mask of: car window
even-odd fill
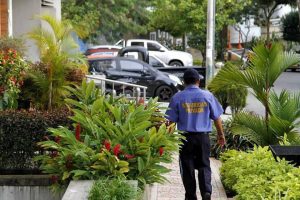
[[[161,46],[155,43],[148,42],[147,45],[147,49],[150,51],[159,51],[161,48]]]
[[[149,64],[154,67],[164,67],[164,65],[159,61],[155,58],[151,56],[149,56]]]
[[[140,46],[144,47],[144,42],[131,42],[131,46]]]
[[[96,61],[92,61],[90,65],[91,65],[90,67],[90,71],[102,72],[107,70],[110,69],[115,69],[116,67],[116,61],[114,60],[94,60]]]
[[[134,61],[124,60],[120,60],[120,64],[121,70],[126,71],[132,71],[139,72],[143,71],[143,65],[140,63]]]

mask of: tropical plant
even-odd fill
[[[287,118],[284,116],[277,116],[281,113],[272,111],[276,106],[280,105],[285,108],[287,103],[283,100],[283,97],[279,97],[273,92],[272,94],[272,88],[275,82],[282,72],[290,66],[300,62],[300,57],[295,54],[288,52],[283,52],[281,44],[276,43],[267,46],[260,44],[254,47],[254,54],[250,58],[249,66],[245,71],[237,70],[234,66],[230,65],[219,72],[211,84],[211,89],[216,91],[222,87],[232,84],[242,85],[251,89],[254,95],[265,107],[265,118],[245,112],[234,115],[234,124],[232,129],[235,134],[241,134],[246,136],[250,139],[259,144],[264,145],[278,143],[278,137],[283,135],[285,132],[295,143],[298,139],[295,138],[295,129],[290,125],[297,125],[295,122],[298,115],[293,113],[294,118]],[[298,98],[289,97],[290,99],[294,99],[294,101],[298,101]],[[286,111],[293,112],[298,112],[297,109],[293,111],[286,109]],[[288,95],[282,95],[287,98]],[[295,106],[299,104],[294,102]],[[286,113],[287,116],[292,113]]]
[[[65,21],[59,21],[48,15],[39,16],[40,19],[44,21],[49,25],[50,29],[36,28],[27,35],[34,40],[40,51],[40,55],[41,65],[37,68],[32,69],[28,77],[32,80],[34,91],[38,96],[36,104],[41,106],[43,108],[52,109],[52,107],[61,105],[63,101],[63,98],[67,96],[69,92],[65,88],[65,86],[71,83],[66,78],[70,69],[76,68],[81,64],[85,64],[86,62],[82,54],[77,51],[77,45],[73,39],[72,34],[74,31],[71,25]]]
[[[246,87],[238,84],[233,83],[231,84],[227,84],[223,87],[219,87],[218,89],[212,89],[212,92],[216,97],[221,104],[225,114],[225,112],[227,107],[230,106],[233,115],[234,114],[235,114],[242,110],[246,105],[246,101],[248,93],[248,91]],[[221,70],[223,70],[232,65],[236,66],[236,70],[240,70],[240,66],[239,63],[236,64],[232,62],[227,62],[224,67],[223,66]],[[211,89],[211,85],[215,85],[213,83],[219,79],[213,79],[211,83],[208,86],[209,91]]]
[[[71,99],[65,100],[71,108],[74,114],[71,118],[74,123],[75,129],[75,133],[67,128],[63,127],[56,129],[50,129],[52,136],[60,139],[57,141],[47,141],[39,143],[46,150],[56,154],[48,154],[38,157],[37,160],[41,162],[41,168],[45,173],[52,174],[56,177],[55,179],[58,184],[63,184],[72,179],[97,179],[101,176],[116,176],[125,174],[128,180],[138,180],[142,187],[145,183],[163,182],[166,178],[162,175],[169,171],[162,163],[171,162],[172,153],[178,151],[181,136],[174,134],[175,128],[175,124],[169,125],[165,124],[164,114],[160,113],[158,109],[158,105],[156,100],[149,100],[148,105],[140,105],[133,101],[130,101],[124,98],[115,99],[110,96],[103,96],[95,86],[94,81],[88,84],[83,81],[81,88],[68,88],[77,100]]]
[[[217,142],[217,132],[214,126],[213,130],[210,136],[211,144],[211,156],[214,156],[215,158],[219,158],[221,154],[225,151],[234,149],[232,150],[246,151],[252,149],[254,145],[254,143],[246,137],[244,136],[233,134],[232,130],[232,120],[227,120],[223,122],[223,126],[224,134],[226,140],[226,144],[224,146],[220,146]]]
[[[238,195],[234,198],[240,200],[255,199],[273,199],[277,200],[284,199],[300,199],[300,186],[299,182],[300,174],[300,168],[295,167],[284,160],[277,158],[277,163],[268,147],[254,147],[253,151],[246,152],[234,150],[228,151],[221,155],[222,165],[220,170],[222,182],[224,186],[227,190],[233,191]]]
[[[127,181],[126,180],[126,179],[122,177],[118,177],[113,179],[105,178],[107,177],[102,177],[102,179],[97,180],[93,185],[92,189],[90,190],[88,200],[106,200],[110,199],[119,200],[132,200],[137,199],[138,195],[137,188],[136,188]]]
[[[19,53],[15,50],[11,49],[7,49],[5,50],[1,50],[0,53],[0,75],[1,73],[0,80],[0,110],[7,109],[16,109],[18,106],[18,99],[20,91],[20,88],[23,84],[23,80],[26,70],[27,72],[28,66],[27,62],[23,60]]]

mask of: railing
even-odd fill
[[[101,90],[105,95],[107,92],[107,86],[110,85],[111,85],[111,94],[114,98],[115,97],[118,95],[116,89],[116,85],[120,85],[119,92],[121,89],[121,93],[125,96],[126,96],[126,93],[125,92],[127,87],[132,88],[132,96],[135,97],[137,102],[139,101],[141,96],[141,91],[143,94],[143,99],[146,100],[146,91],[147,87],[145,86],[138,85],[124,82],[108,79],[101,75],[86,75],[86,77],[88,81],[93,80],[98,87],[99,85]]]

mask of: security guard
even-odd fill
[[[222,126],[222,122],[220,117],[223,112],[223,110],[220,104],[214,96],[208,91],[203,90],[199,88],[200,79],[204,78],[194,69],[187,69],[183,76],[186,87],[183,91],[179,92],[173,96],[170,102],[169,107],[166,113],[168,119],[172,122],[177,123],[178,130],[182,131],[186,138],[181,146],[179,155],[180,169],[182,180],[186,191],[185,196],[185,200],[197,200],[196,191],[195,169],[198,169],[198,178],[201,195],[203,200],[210,200],[212,191],[211,180],[211,171],[209,158],[210,152],[210,145],[209,134],[212,130],[212,120],[214,121],[218,135],[218,144],[222,146],[225,144],[225,140]]]

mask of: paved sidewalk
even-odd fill
[[[162,185],[158,185],[157,188],[157,196],[156,200],[184,200],[184,194],[185,192],[182,183],[179,170],[178,159],[178,155],[175,155],[173,163],[166,165],[169,168],[173,170],[165,176],[170,181]],[[221,167],[221,162],[211,157],[212,181],[213,191],[212,196],[212,200],[227,200],[226,194],[220,179],[219,171],[220,165]],[[201,200],[199,189],[197,187],[197,190],[198,200]]]

